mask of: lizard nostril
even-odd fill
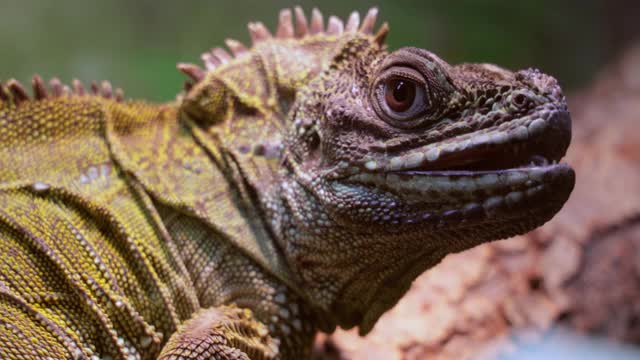
[[[526,103],[527,102],[527,98],[525,95],[521,94],[516,94],[513,98],[513,102],[515,105],[519,107],[523,107]]]
[[[531,106],[534,101],[528,94],[518,91],[513,93],[507,100],[510,104],[511,108],[516,111],[526,109]]]

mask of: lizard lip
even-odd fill
[[[568,112],[564,111],[547,112],[545,116],[524,118],[511,128],[505,130],[495,129],[482,133],[469,134],[438,144],[431,144],[392,158],[385,164],[373,170],[370,163],[364,166],[369,170],[417,176],[447,173],[451,174],[497,172],[513,169],[540,167],[558,163],[568,148],[571,135],[571,122]]]
[[[542,155],[531,155],[528,157],[511,158],[507,156],[494,158],[484,158],[473,161],[465,162],[464,164],[444,166],[441,170],[437,167],[419,168],[393,172],[400,175],[412,175],[416,176],[425,175],[440,176],[438,175],[461,176],[467,176],[506,172],[516,170],[523,170],[536,168],[539,169],[544,169],[557,164],[559,160],[550,160]]]
[[[547,171],[559,165],[567,166],[556,160],[550,160],[540,155],[534,155],[524,162],[513,162],[513,166],[499,166],[500,163],[491,161],[474,163],[469,164],[469,166],[461,167],[459,169],[451,168],[439,170],[425,169],[415,169],[393,172],[393,174],[409,176],[418,176],[422,175],[459,177],[470,176],[480,176],[484,175],[506,173],[519,171],[523,172],[527,170]]]

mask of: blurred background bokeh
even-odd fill
[[[226,36],[248,42],[247,21],[260,20],[273,29],[280,8],[298,4],[308,10],[317,5],[326,15],[333,14],[345,17],[354,9],[364,12],[373,5],[380,7],[381,19],[391,24],[390,48],[411,45],[430,49],[451,63],[467,61],[496,63],[511,68],[537,67],[559,78],[565,88],[571,90],[587,84],[600,67],[619,53],[640,31],[640,0],[539,0],[535,1],[469,0],[446,1],[410,0],[347,1],[327,0],[320,2],[292,1],[138,0],[85,1],[81,0],[1,0],[0,5],[0,80],[14,78],[27,83],[35,71],[46,77],[57,76],[67,83],[73,76],[85,81],[109,79],[115,85],[123,88],[128,96],[160,100],[173,99],[184,78],[175,68],[176,61],[198,61],[199,54],[209,47],[222,45]]]

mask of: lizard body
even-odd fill
[[[193,79],[175,103],[159,104],[126,100],[106,82],[87,91],[77,82],[71,90],[54,79],[48,89],[39,77],[33,77],[33,98],[14,80],[0,87],[0,258],[0,354],[4,358],[165,358],[292,359],[308,357],[315,331],[357,326],[366,335],[379,317],[405,293],[413,279],[447,255],[485,242],[526,232],[548,221],[566,201],[575,181],[571,168],[558,162],[570,143],[570,121],[563,95],[554,79],[535,70],[512,72],[489,64],[450,65],[424,49],[404,48],[388,53],[384,45],[386,23],[373,35],[377,11],[372,9],[360,24],[357,12],[345,23],[331,16],[325,27],[321,12],[314,10],[309,21],[297,7],[294,26],[292,12],[283,9],[275,37],[260,22],[248,25],[254,45],[249,49],[233,40],[227,42],[232,54],[218,48],[204,54],[205,69],[186,63],[178,67]]]

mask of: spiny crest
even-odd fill
[[[374,7],[369,10],[361,23],[358,11],[351,12],[346,24],[337,16],[330,16],[325,27],[323,14],[316,8],[312,9],[310,22],[301,7],[295,7],[293,12],[295,13],[295,21],[291,9],[284,9],[280,11],[278,25],[274,36],[262,22],[250,22],[247,27],[253,46],[272,39],[284,40],[289,39],[302,39],[306,37],[323,35],[338,36],[346,32],[358,32],[373,36],[373,38],[380,46],[384,46],[384,42],[389,29],[386,21],[375,34],[373,33],[378,14],[378,9]],[[232,39],[227,39],[225,42],[231,53],[220,47],[214,48],[202,54],[201,58],[204,64],[204,68],[198,65],[190,63],[179,63],[177,66],[179,70],[188,76],[196,83],[202,80],[208,71],[212,71],[219,66],[244,55],[249,52],[248,48],[240,42]],[[194,83],[186,82],[184,88],[188,91],[193,87]]]
[[[39,75],[34,75],[32,79],[32,96],[30,96],[25,88],[19,81],[12,79],[5,83],[0,83],[0,101],[18,105],[24,102],[32,100],[40,100],[64,97],[89,95],[98,96],[108,99],[112,99],[121,103],[124,99],[124,93],[119,87],[114,90],[110,82],[104,81],[99,85],[95,82],[91,83],[88,89],[78,80],[74,79],[71,86],[65,85],[57,78],[52,78],[47,85]]]

